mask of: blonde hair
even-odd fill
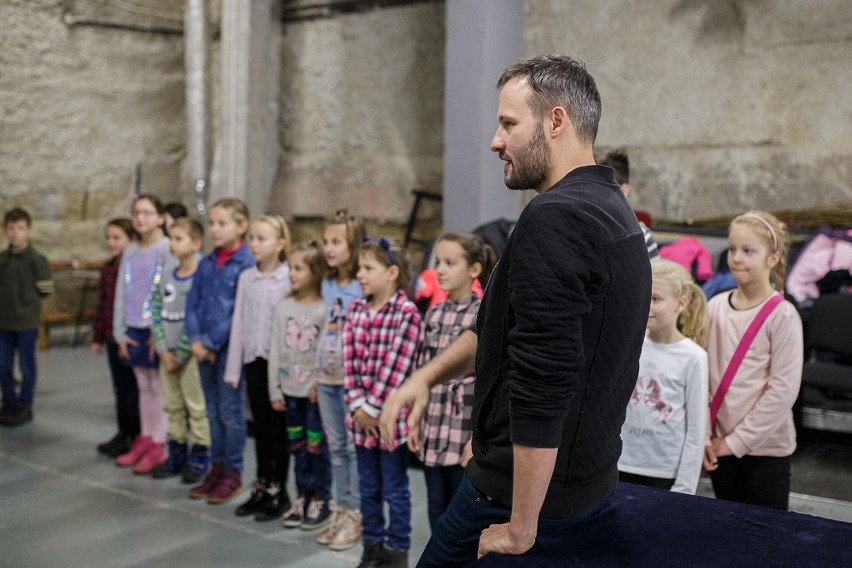
[[[777,252],[779,256],[779,260],[770,272],[770,281],[776,290],[780,291],[783,289],[787,266],[790,237],[785,225],[776,217],[770,213],[757,210],[753,210],[742,214],[733,219],[729,227],[729,231],[736,224],[745,225],[752,229],[757,235],[765,241],[770,255]]]
[[[239,198],[227,197],[217,200],[210,208],[211,210],[218,207],[227,210],[231,215],[237,224],[245,224],[246,230],[241,234],[241,238],[244,238],[248,228],[250,215],[247,204]]]
[[[281,215],[273,213],[264,213],[253,220],[265,223],[271,227],[275,232],[278,239],[283,239],[285,242],[285,248],[279,252],[279,260],[283,262],[287,259],[287,248],[290,244],[291,240],[291,234],[288,225]]]
[[[707,302],[703,291],[693,280],[691,275],[681,264],[665,259],[660,259],[652,263],[652,276],[653,280],[667,283],[675,297],[679,298],[683,296],[687,297],[687,304],[677,319],[677,328],[684,336],[688,337],[703,347],[706,347],[707,333],[707,317],[706,310]]]
[[[347,275],[350,278],[355,278],[359,268],[358,263],[358,258],[360,251],[361,244],[365,237],[366,233],[363,223],[358,218],[349,215],[347,209],[343,208],[336,211],[334,215],[327,220],[325,224],[326,227],[333,225],[343,225],[345,229],[346,239],[349,249],[352,265],[351,273]],[[328,277],[335,278],[338,276],[338,269],[334,269],[330,267],[326,267]]]
[[[399,270],[399,274],[397,280],[397,287],[405,293],[409,298],[413,297],[413,267],[406,249],[396,242],[383,238],[378,239],[365,239],[360,248],[360,254],[370,254],[382,265],[386,267],[397,266]]]

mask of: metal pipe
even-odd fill
[[[185,48],[186,93],[187,149],[187,172],[190,186],[193,192],[196,212],[201,218],[206,214],[207,204],[207,184],[209,165],[209,112],[208,59],[210,39],[207,6],[207,0],[186,0],[184,23]]]

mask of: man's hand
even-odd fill
[[[529,535],[519,535],[514,533],[513,528],[510,521],[510,523],[491,525],[481,533],[478,551],[478,558],[490,553],[496,553],[512,555],[520,555],[528,551],[535,544],[535,534]]]
[[[430,387],[428,382],[420,370],[417,370],[404,382],[402,386],[387,399],[378,420],[382,437],[389,448],[396,450],[397,425],[402,408],[407,407],[410,411],[407,421],[409,430],[408,443],[410,450],[416,452],[420,444],[420,424],[429,402]]]
[[[379,437],[379,423],[378,419],[371,416],[361,408],[358,408],[353,415],[353,420],[366,435]]]

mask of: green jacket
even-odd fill
[[[24,331],[37,329],[40,322],[41,299],[51,293],[54,287],[51,271],[45,257],[37,252],[30,244],[21,251],[14,254],[10,248],[0,253],[0,330],[9,331]]]

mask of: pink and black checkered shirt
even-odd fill
[[[352,420],[353,411],[362,408],[372,416],[377,417],[389,395],[400,386],[414,370],[422,335],[422,325],[420,313],[414,303],[409,300],[403,292],[399,291],[372,316],[367,301],[364,297],[353,301],[348,310],[343,328],[344,398],[350,410],[346,423],[353,435],[355,444],[367,448],[381,447],[386,450],[390,449],[378,437],[365,435]],[[406,425],[407,411],[400,416],[396,441],[398,445],[406,442],[408,430]]]

